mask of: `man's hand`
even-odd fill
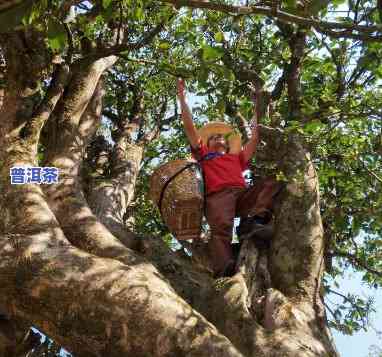
[[[182,119],[186,135],[190,143],[193,148],[197,148],[199,141],[199,136],[193,123],[192,116],[190,109],[189,109],[185,99],[185,81],[181,78],[177,78],[177,94],[180,102],[182,113]]]
[[[254,87],[250,87],[251,91],[251,95],[254,106],[254,112],[250,125],[251,133],[251,137],[244,147],[243,149],[244,153],[244,158],[247,162],[248,161],[255,155],[256,151],[257,145],[259,141],[258,118],[260,117],[260,112],[259,108],[260,104],[258,101],[260,96],[255,94],[259,94],[255,89]]]
[[[250,127],[251,131],[255,131],[253,130],[257,129],[258,122],[257,121],[257,115],[254,115],[252,118],[252,120],[250,124]]]
[[[256,96],[254,88],[251,87],[251,98],[254,105],[254,114],[251,121],[250,126],[251,132],[252,130],[252,135],[257,128],[258,122],[258,104],[260,103],[257,103]]]
[[[185,83],[184,79],[180,78],[178,78],[177,81],[177,94],[180,100],[184,100],[185,98]]]

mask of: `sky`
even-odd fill
[[[369,350],[372,345],[376,345],[382,349],[382,291],[368,288],[362,281],[361,274],[353,271],[350,271],[346,274],[344,279],[338,279],[341,291],[345,296],[348,292],[364,296],[373,296],[375,301],[375,308],[377,312],[371,315],[371,326],[366,333],[362,330],[350,336],[348,336],[334,330],[332,332],[338,351],[342,357],[368,357]],[[379,331],[380,335],[376,332]]]
[[[342,279],[336,279],[340,286],[339,291],[343,294],[351,293],[365,297],[368,296],[373,296],[375,301],[375,309],[378,311],[370,316],[371,325],[366,332],[362,330],[353,334],[352,336],[342,334],[333,329],[332,332],[337,349],[341,357],[369,357],[370,347],[374,345],[382,348],[382,291],[380,290],[371,289],[362,283],[362,274],[349,270]],[[188,94],[187,98],[190,108],[195,107],[203,102],[203,98]],[[66,354],[64,349],[62,349],[60,356],[71,356]],[[330,298],[332,301],[336,301],[336,297],[331,295]],[[380,335],[377,334],[379,330]]]
[[[370,347],[375,345],[382,349],[382,291],[380,290],[371,289],[362,282],[362,274],[349,270],[342,279],[336,279],[340,286],[339,291],[343,294],[352,293],[363,297],[370,296],[374,297],[376,313],[373,313],[370,317],[370,326],[367,331],[362,330],[351,335],[345,335],[333,329],[332,332],[337,349],[341,357],[369,357]],[[193,106],[194,107],[203,103],[203,98],[188,94],[187,98],[191,111]],[[336,10],[347,10],[344,4]],[[336,301],[336,297],[331,295],[330,298],[332,301]]]
[[[366,332],[362,330],[351,335],[345,335],[333,329],[332,332],[337,349],[341,357],[368,357],[369,349],[372,345],[376,345],[382,349],[382,291],[380,290],[370,289],[367,285],[362,282],[362,274],[350,270],[345,275],[343,279],[336,279],[340,287],[338,290],[343,294],[352,293],[363,297],[370,296],[374,297],[376,313],[374,313],[370,316],[371,328],[370,326]],[[191,109],[203,103],[203,98],[188,94],[186,98]],[[336,297],[331,294],[330,299],[336,303]],[[375,330],[380,331],[380,335],[379,336]]]
[[[335,330],[332,331],[336,346],[341,357],[368,357],[371,346],[376,345],[382,349],[382,294],[381,290],[370,289],[366,285],[362,283],[361,274],[353,271],[348,271],[343,278],[336,281],[340,284],[340,291],[345,295],[348,293],[353,293],[362,296],[372,296],[374,297],[376,312],[370,317],[371,325],[366,332],[362,330],[353,334],[352,336],[345,335]],[[188,97],[190,107],[197,105],[197,102],[201,103],[200,99],[190,95]],[[343,5],[337,10],[346,10],[345,4]],[[61,356],[67,356],[63,350]],[[331,298],[331,300],[335,301],[335,297]]]

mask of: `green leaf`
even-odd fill
[[[376,70],[376,74],[377,78],[381,79],[382,77],[382,65],[380,65]]]
[[[334,7],[337,7],[345,2],[345,0],[333,0],[329,3]]]
[[[40,10],[37,4],[33,4],[33,5],[29,11],[28,10],[24,16],[23,15],[22,22],[25,27],[26,26],[31,25],[35,20],[39,18],[40,14]]]
[[[111,4],[112,2],[112,0],[102,0],[102,5],[104,9],[108,8]]]
[[[203,59],[206,61],[215,61],[219,59],[223,56],[224,52],[223,49],[206,45],[206,46],[203,47]]]
[[[225,38],[223,32],[219,32],[215,33],[214,37],[216,41],[220,43],[224,42]]]
[[[254,58],[255,54],[253,50],[246,48],[242,49],[239,50],[240,55],[242,55],[247,60],[252,60]]]
[[[137,20],[142,21],[144,18],[144,12],[142,7],[140,6],[138,6],[135,11],[135,18],[136,16]]]
[[[67,40],[67,36],[64,25],[59,22],[55,19],[49,19],[48,24],[48,42],[50,47],[53,51],[57,51],[57,52],[61,50],[65,47]]]
[[[333,177],[337,176],[337,171],[333,168],[329,168],[326,173],[328,177]]]
[[[26,25],[29,21],[33,9],[34,1],[32,0],[28,0],[23,2],[17,6],[13,6],[8,10],[3,10],[0,14],[0,33],[11,31],[21,25]]]
[[[319,131],[324,125],[318,120],[314,120],[308,123],[304,126],[304,131],[308,132],[309,133],[315,133]]]
[[[164,41],[159,44],[159,48],[164,49],[162,50],[166,50],[170,48],[171,44],[169,42],[165,41]]]
[[[287,8],[292,9],[296,8],[296,0],[285,0],[284,3],[285,3]]]

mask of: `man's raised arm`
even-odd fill
[[[244,153],[244,157],[245,161],[249,161],[256,152],[257,145],[259,141],[258,117],[258,112],[256,109],[250,125],[251,131],[251,136],[247,143],[245,145],[243,149]]]
[[[177,82],[177,86],[178,98],[180,102],[181,108],[182,119],[185,132],[191,146],[196,149],[199,143],[199,136],[193,122],[191,113],[189,108],[186,102],[185,95],[185,84],[183,79],[178,78]]]

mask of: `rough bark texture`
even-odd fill
[[[250,241],[244,243],[240,253],[240,272],[233,277],[213,281],[209,272],[195,265],[190,258],[170,251],[163,242],[152,237],[137,239],[125,228],[123,217],[132,196],[142,154],[141,148],[122,137],[116,142],[112,181],[93,186],[94,192],[89,196],[90,208],[86,199],[79,174],[86,147],[99,123],[102,100],[101,75],[117,60],[113,56],[85,62],[78,61],[71,66],[69,76],[64,67],[57,69],[46,99],[37,101],[29,85],[42,78],[41,68],[28,64],[33,70],[29,81],[15,73],[21,64],[17,51],[23,49],[20,40],[15,47],[8,39],[3,44],[8,68],[4,103],[1,109],[0,136],[1,223],[0,238],[0,308],[11,321],[26,321],[42,330],[70,351],[79,356],[280,356],[337,356],[325,322],[325,313],[319,293],[323,269],[323,235],[319,207],[318,182],[309,154],[298,136],[263,127],[261,133],[267,144],[262,153],[269,158],[277,152],[278,166],[288,180],[287,188],[281,195],[276,209],[275,234],[269,250],[259,249]],[[36,166],[36,156],[41,127],[47,122],[51,136],[45,141],[46,151],[44,166],[54,166],[60,169],[60,182],[55,185],[10,185],[9,169],[14,166]],[[6,356],[7,340],[0,330],[0,356]]]
[[[27,352],[31,350],[39,341],[33,332],[29,332],[29,327],[27,324],[26,326],[20,323],[10,319],[6,315],[0,314],[0,356],[11,356],[18,357],[25,356]]]
[[[117,142],[114,151],[120,150],[119,160],[113,161],[116,163],[112,167],[111,177],[107,179],[95,177],[89,182],[87,190],[88,192],[87,199],[92,210],[102,223],[126,245],[130,246],[131,236],[127,231],[126,221],[127,211],[129,206],[132,202],[135,192],[135,185],[143,155],[143,147],[139,145],[122,142]]]

